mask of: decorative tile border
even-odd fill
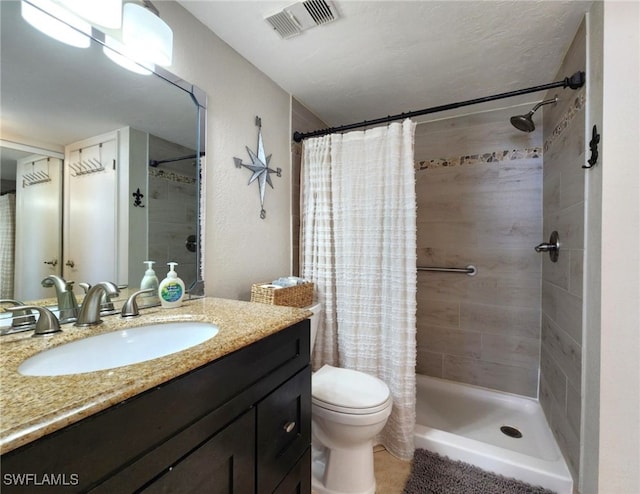
[[[170,181],[182,183],[195,185],[197,183],[195,178],[175,173],[175,172],[149,167],[148,171],[149,175],[155,177]]]
[[[474,165],[498,162],[499,161],[507,161],[536,158],[542,157],[542,149],[537,148],[530,148],[511,150],[503,150],[480,154],[468,155],[456,157],[440,158],[416,162],[414,167],[417,171],[426,169],[449,168],[461,166]]]
[[[573,103],[565,112],[561,117],[559,122],[544,143],[544,151],[546,152],[553,143],[562,134],[579,112],[580,112],[584,109],[586,101],[585,91],[583,89],[574,99]]]
[[[508,160],[512,160],[536,158],[543,156],[543,149],[546,153],[550,147],[562,134],[569,126],[573,120],[585,107],[586,99],[584,89],[574,99],[572,103],[562,116],[556,126],[545,141],[542,149],[538,148],[529,148],[517,150],[501,150],[488,153],[435,159],[416,162],[414,167],[417,171],[426,169],[449,168],[461,166],[482,164]]]

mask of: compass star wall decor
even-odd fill
[[[281,168],[273,169],[269,167],[270,160],[272,155],[266,156],[261,132],[261,118],[256,115],[255,124],[259,127],[258,136],[257,152],[255,154],[247,145],[246,149],[251,159],[251,164],[244,164],[240,158],[233,157],[236,168],[244,167],[253,172],[249,180],[248,185],[257,180],[258,180],[261,207],[260,218],[265,220],[266,214],[264,207],[264,199],[266,184],[274,188],[271,179],[270,174],[274,173],[281,178]]]

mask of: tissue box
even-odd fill
[[[286,306],[302,308],[312,305],[313,297],[314,284],[310,282],[289,287],[275,287],[268,283],[257,283],[252,285],[251,292],[251,301],[256,302],[274,305]]]

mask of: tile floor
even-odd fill
[[[393,456],[382,446],[378,446],[374,448],[374,465],[376,481],[377,485],[376,494],[402,494],[405,485],[411,469],[411,462],[399,460]]]
[[[376,481],[377,485],[376,494],[402,494],[405,485],[411,469],[411,462],[399,460],[393,456],[382,446],[376,446],[374,449],[374,465]]]

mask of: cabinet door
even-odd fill
[[[165,472],[154,482],[140,492],[149,493],[202,494],[253,494],[255,490],[255,451],[254,447],[255,427],[255,408],[252,408]]]
[[[270,394],[258,404],[257,427],[257,444],[258,450],[257,481],[258,493],[272,493],[278,485],[310,446],[311,438],[311,371],[309,365]]]

